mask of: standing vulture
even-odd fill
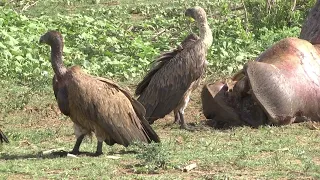
[[[0,131],[0,143],[7,142],[5,143],[9,143],[9,141],[5,134],[1,131],[1,128]]]
[[[173,110],[174,111],[175,121],[180,123],[180,127],[184,129],[189,129],[186,124],[183,114],[188,102],[191,92],[199,86],[201,77],[205,72],[205,68],[207,63],[206,58],[208,48],[211,46],[213,39],[211,30],[208,24],[205,11],[200,7],[186,9],[185,15],[196,20],[200,31],[199,33],[200,37],[194,34],[189,35],[181,44],[178,48],[172,51],[161,54],[155,61],[158,64],[152,68],[138,85],[135,94],[139,96],[138,100],[146,109],[146,118],[151,125],[157,119],[162,118]]]
[[[60,110],[64,114],[70,117],[74,124],[74,129],[77,139],[71,154],[78,154],[80,145],[85,135],[94,132],[98,141],[96,155],[102,154],[102,146],[103,140],[107,145],[112,145],[116,143],[127,146],[134,141],[151,142],[151,141],[160,142],[159,137],[151,127],[144,117],[145,113],[145,109],[139,102],[132,98],[130,94],[112,81],[99,77],[89,75],[83,72],[79,66],[74,66],[70,68],[65,67],[62,60],[63,48],[63,38],[59,32],[55,31],[50,31],[40,37],[40,43],[44,43],[51,46],[51,62],[55,75],[53,78],[53,90]]]

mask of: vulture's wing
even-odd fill
[[[145,118],[146,111],[143,105],[138,101],[132,97],[130,93],[126,90],[122,88],[112,81],[109,80],[104,78],[98,77],[96,77],[98,80],[108,84],[115,88],[120,90],[130,101],[133,107],[135,112],[139,118],[146,133],[147,133],[148,141],[149,143],[152,140],[156,142],[160,142],[160,139],[156,133],[152,128],[148,122]]]
[[[159,138],[148,123],[144,118],[145,111],[142,105],[132,98],[129,93],[111,81],[103,78],[95,77],[83,74],[72,78],[75,80],[68,84],[70,110],[76,109],[82,112],[76,112],[79,116],[83,116],[97,124],[104,129],[108,136],[118,143],[126,146],[136,140],[147,142],[156,141],[154,142],[159,142]]]
[[[57,100],[58,106],[60,110],[64,115],[69,116],[70,114],[69,106],[68,95],[67,89],[65,85],[61,87],[59,87],[59,83],[55,75],[54,76],[52,80],[53,89],[56,100]]]
[[[9,141],[5,134],[1,131],[1,128],[0,131],[0,143],[7,142],[5,143],[9,143]]]
[[[146,118],[150,121],[163,117],[177,107],[183,96],[193,82],[200,78],[204,71],[205,63],[206,49],[201,41],[197,40],[190,39],[183,42],[187,45],[181,51],[176,53],[176,55],[169,60],[160,68],[152,76],[148,84],[144,89],[140,96],[139,95],[138,101],[142,103],[146,109]]]
[[[139,95],[143,93],[143,92],[150,82],[150,81],[156,72],[157,73],[159,69],[160,69],[166,64],[174,57],[185,48],[192,44],[197,40],[200,38],[195,34],[193,33],[188,36],[184,40],[178,47],[170,51],[164,52],[153,61],[153,66],[145,76],[143,80],[138,84],[135,93],[135,95]]]
[[[52,80],[52,84],[55,97],[57,100],[58,86],[58,81],[56,77],[56,75],[54,75]]]

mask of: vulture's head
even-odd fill
[[[192,8],[188,8],[185,12],[185,16],[187,17],[190,17],[194,19],[195,21],[200,22],[205,21],[206,19],[206,13],[204,9],[198,6]]]
[[[52,30],[50,31],[49,31],[40,37],[39,43],[44,43],[49,45],[53,45],[62,44],[63,42],[63,38],[61,34],[57,31]]]

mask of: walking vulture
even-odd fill
[[[146,118],[151,125],[156,120],[163,117],[174,110],[175,122],[179,122],[181,128],[191,130],[187,126],[183,114],[188,103],[191,92],[199,86],[201,77],[204,75],[207,62],[206,59],[207,51],[211,45],[213,40],[212,33],[207,21],[206,13],[202,7],[194,7],[186,10],[185,15],[194,19],[197,23],[199,30],[199,36],[191,34],[182,42],[180,46],[172,51],[166,52],[160,55],[155,61],[158,64],[152,68],[138,85],[134,94],[139,95],[138,100],[146,109]]]
[[[77,139],[71,154],[78,154],[80,145],[85,135],[94,132],[98,141],[96,155],[102,154],[102,146],[103,140],[107,145],[112,145],[116,143],[127,146],[134,141],[151,142],[151,141],[160,142],[159,137],[151,127],[144,117],[145,113],[144,107],[137,101],[125,90],[120,87],[115,83],[106,79],[89,75],[82,71],[79,66],[74,66],[70,68],[66,68],[63,63],[62,57],[63,53],[63,38],[59,32],[55,31],[49,31],[40,38],[40,43],[44,43],[51,46],[51,63],[55,74],[53,78],[53,90],[60,110],[64,114],[70,117],[74,124],[74,129]]]

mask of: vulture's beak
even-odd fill
[[[188,15],[187,20],[190,22],[194,22],[195,20],[195,19],[189,16]]]
[[[189,32],[192,32],[192,24],[195,20],[190,16],[188,16],[186,17],[189,30]]]

